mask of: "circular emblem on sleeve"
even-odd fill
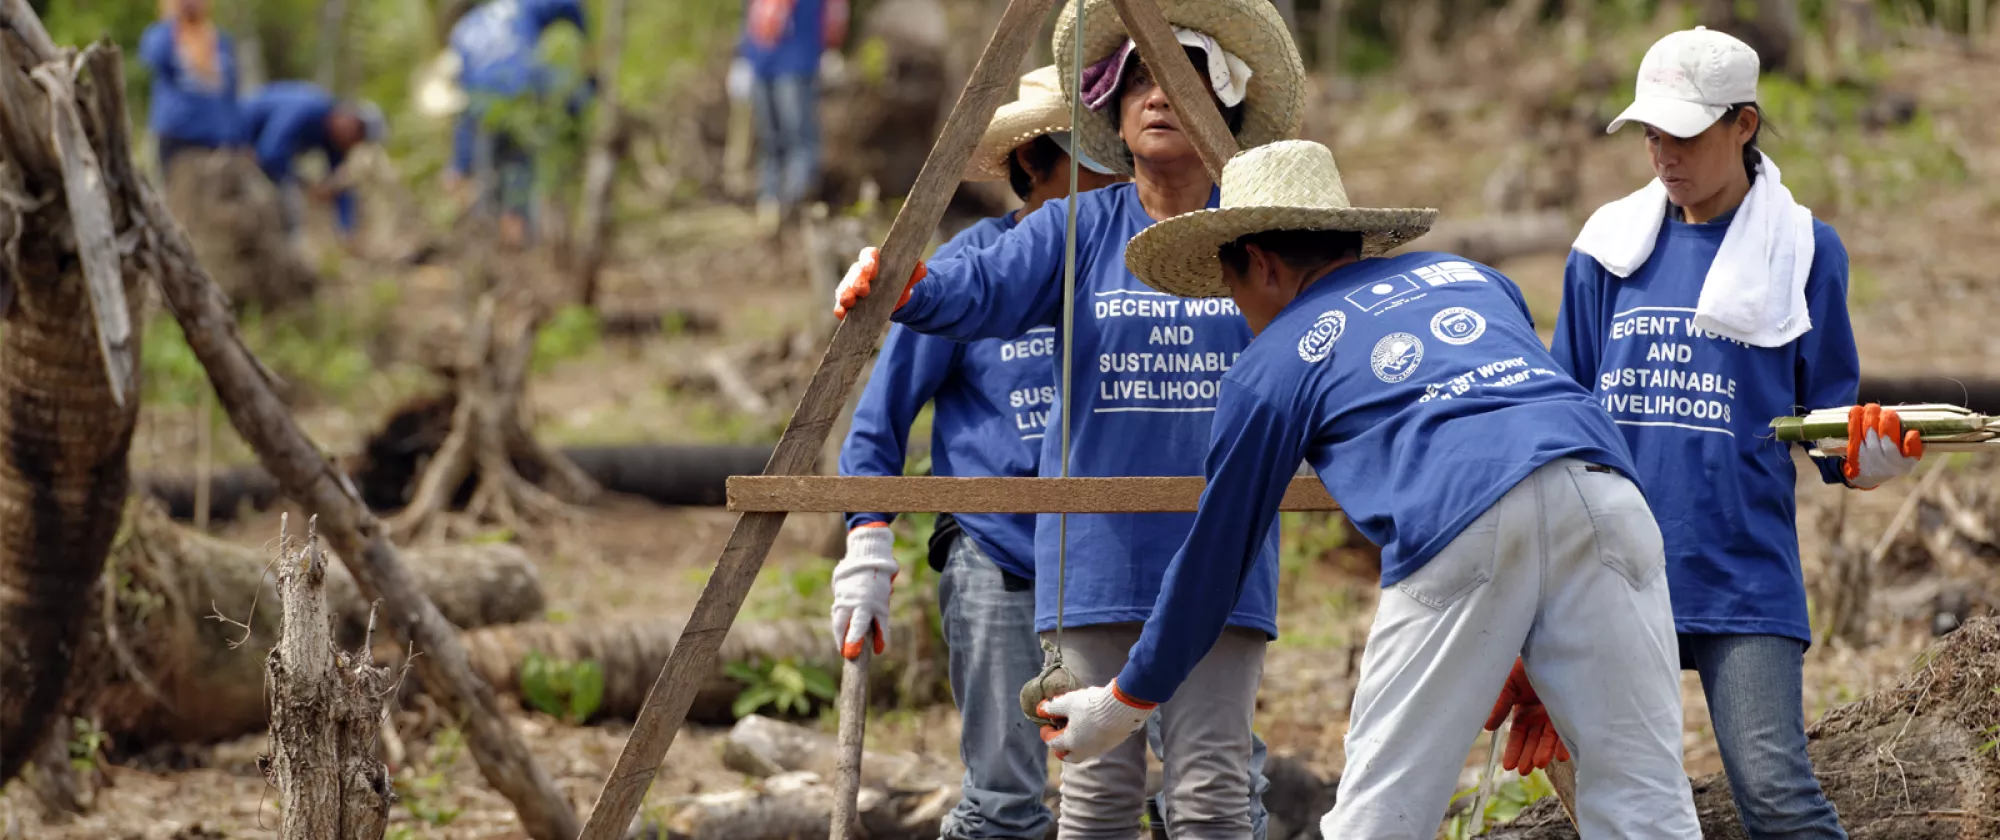
[[[1451,307],[1436,313],[1430,323],[1431,332],[1440,340],[1450,345],[1466,345],[1476,340],[1484,334],[1487,325],[1484,317],[1472,310],[1464,307]]]
[[[1411,333],[1397,332],[1385,336],[1374,346],[1371,356],[1371,366],[1377,378],[1388,383],[1398,383],[1410,377],[1415,371],[1423,358],[1424,350],[1421,340]]]
[[[1327,311],[1318,316],[1311,328],[1298,342],[1298,352],[1303,361],[1310,363],[1318,363],[1328,358],[1335,343],[1343,333],[1346,317],[1344,312],[1336,309]]]

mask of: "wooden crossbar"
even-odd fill
[[[774,512],[1131,513],[1196,511],[1206,483],[1202,477],[1020,478],[771,476],[733,476],[727,479],[728,510],[742,512]],[[1340,509],[1317,477],[1294,477],[1282,501],[1281,511],[1334,511]]]

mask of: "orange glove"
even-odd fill
[[[857,261],[853,263],[837,289],[834,315],[843,321],[848,311],[858,304],[859,300],[869,295],[879,267],[879,249],[872,247],[862,249]],[[922,260],[918,260],[912,272],[911,279],[895,306],[898,310],[909,301],[913,287],[927,275],[927,267]]]
[[[1496,730],[1506,719],[1509,711],[1516,713],[1502,759],[1502,767],[1525,774],[1535,769],[1545,768],[1555,760],[1570,760],[1571,756],[1555,729],[1525,672],[1523,663],[1518,659],[1508,677],[1484,728],[1489,731]]]
[[[1860,489],[1873,489],[1885,481],[1908,473],[1922,456],[1925,447],[1919,431],[1902,429],[1899,417],[1893,409],[1884,409],[1877,402],[1850,407],[1846,457],[1842,472],[1849,484]]]

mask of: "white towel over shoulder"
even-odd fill
[[[1778,166],[1767,156],[1762,156],[1758,178],[1734,217],[1703,282],[1696,308],[1695,326],[1758,347],[1778,347],[1790,342],[1812,329],[1804,294],[1815,251],[1811,210],[1797,204],[1781,180]],[[1598,209],[1585,224],[1573,247],[1594,258],[1611,274],[1627,278],[1650,257],[1666,212],[1667,192],[1657,178],[1644,188]]]

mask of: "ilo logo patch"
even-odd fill
[[[1481,337],[1486,329],[1486,322],[1483,316],[1472,310],[1464,307],[1450,307],[1439,312],[1431,319],[1430,328],[1434,336],[1448,344],[1462,346],[1470,343]]]
[[[1371,367],[1378,378],[1387,383],[1397,383],[1409,378],[1416,370],[1424,356],[1424,348],[1420,339],[1409,333],[1399,332],[1387,335],[1378,341],[1371,354]]]
[[[1304,362],[1313,363],[1320,362],[1328,358],[1335,343],[1344,332],[1346,316],[1342,310],[1329,310],[1324,312],[1316,319],[1311,328],[1298,342],[1298,353]]]

